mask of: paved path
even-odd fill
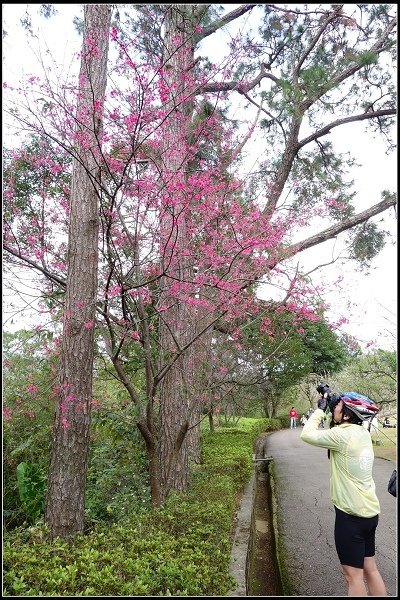
[[[286,563],[290,573],[295,596],[306,596],[331,597],[347,595],[347,587],[344,581],[335,548],[333,536],[334,518],[334,509],[329,498],[329,480],[327,451],[310,445],[300,440],[301,427],[292,430],[287,429],[272,433],[268,437],[266,447],[267,454],[273,457],[276,477],[276,493],[280,514],[280,535],[286,556]],[[395,465],[392,461],[375,458],[374,465],[374,478],[381,507],[381,512],[376,541],[377,545],[376,559],[390,596],[397,596],[397,500],[387,492],[387,483]]]

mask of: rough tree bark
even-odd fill
[[[170,107],[171,113],[166,125],[164,136],[165,146],[163,150],[162,169],[168,179],[179,173],[185,160],[184,138],[182,130],[189,121],[193,107],[192,101],[181,102],[178,98],[188,94],[188,82],[181,74],[190,73],[194,60],[194,48],[189,45],[190,33],[194,31],[194,7],[190,5],[171,5],[166,14],[165,27],[165,48],[164,69],[167,88],[172,91],[166,108]],[[161,478],[162,500],[166,497],[171,489],[178,490],[187,490],[189,481],[189,457],[187,439],[187,433],[190,422],[190,410],[191,398],[187,395],[192,375],[190,356],[192,352],[186,352],[179,357],[163,378],[160,389],[160,436],[159,459]],[[184,197],[181,204],[175,200],[173,210],[166,209],[162,216],[161,227],[161,238],[166,245],[162,258],[163,270],[167,275],[160,283],[168,299],[168,287],[173,280],[168,278],[169,274],[181,281],[190,280],[190,267],[184,257],[179,259],[179,265],[174,258],[173,266],[169,266],[169,261],[173,253],[186,247],[185,211],[183,207]],[[179,353],[195,335],[190,316],[190,308],[183,303],[176,302],[161,325],[160,339],[162,351],[161,362],[166,364],[174,353]]]
[[[94,345],[94,330],[98,276],[99,191],[100,171],[100,143],[107,70],[108,40],[112,9],[110,5],[84,5],[84,36],[79,79],[79,93],[77,103],[77,120],[76,133],[89,147],[79,146],[73,164],[69,232],[67,286],[61,352],[58,404],[55,417],[45,513],[45,518],[51,537],[67,538],[84,530],[84,507],[90,426]]]

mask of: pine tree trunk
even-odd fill
[[[110,5],[85,5],[84,39],[80,70],[79,93],[77,104],[77,131],[89,146],[86,150],[81,145],[79,160],[75,158],[73,163],[69,233],[67,286],[62,340],[58,403],[53,430],[52,450],[46,502],[45,517],[52,538],[57,537],[66,538],[84,530],[84,507],[90,427],[94,341],[95,308],[98,280],[98,248],[99,210],[98,193],[100,177],[100,158],[99,147],[102,130],[102,110],[106,87],[108,40],[112,9]],[[98,44],[98,51],[93,51],[93,44]]]
[[[195,358],[193,372],[192,399],[190,427],[188,434],[189,460],[199,465],[201,461],[201,441],[200,437],[201,433],[200,427],[200,423],[202,416],[202,411],[203,399],[211,394],[212,352],[211,353],[213,332],[211,326],[208,331],[204,333],[192,348],[192,353]],[[211,320],[209,316],[200,309],[198,312],[199,321],[198,327],[204,328]]]
[[[191,396],[189,392],[192,380],[192,370],[190,352],[186,351],[176,361],[163,379],[160,391],[160,438],[159,455],[163,501],[171,490],[187,490],[189,481],[189,459],[187,439],[187,431],[190,424]],[[193,63],[193,50],[187,42],[193,29],[192,5],[171,5],[167,13],[165,24],[165,76],[166,84],[171,93],[169,102],[171,110],[164,136],[165,144],[162,168],[167,177],[171,179],[171,174],[181,172],[185,159],[186,151],[184,145],[183,129],[189,121],[193,107],[191,101],[182,102],[179,98],[184,94],[188,96],[188,83],[182,77],[189,72]],[[194,334],[192,311],[183,303],[177,302],[168,312],[166,319],[161,325],[160,339],[162,348],[162,361],[166,362],[192,339]],[[180,253],[187,245],[184,211],[176,202],[174,214],[165,211],[162,217],[161,238],[164,242],[173,238],[174,246],[171,252]],[[174,262],[173,279],[181,281],[190,280],[191,276],[190,267],[184,258],[180,258],[178,262]],[[162,283],[164,295],[168,298],[169,281],[166,277]],[[163,254],[163,265],[168,269],[168,248]],[[178,223],[176,219],[178,215],[182,215]]]

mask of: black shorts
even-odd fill
[[[340,510],[335,506],[336,516],[334,534],[336,549],[340,562],[343,565],[362,569],[364,565],[364,557],[371,557],[375,555],[375,534],[379,519],[378,515],[369,518],[365,518],[348,514]]]

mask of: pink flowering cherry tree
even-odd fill
[[[395,204],[395,197],[387,192],[382,201],[355,215],[339,171],[325,176],[319,154],[325,158],[328,173],[334,162],[331,148],[321,142],[331,129],[355,120],[381,120],[395,113],[392,104],[317,126],[315,116],[319,100],[345,80],[360,73],[365,64],[355,60],[351,68],[339,57],[336,70],[326,68],[329,53],[350,23],[338,8],[308,15],[271,6],[264,20],[264,32],[271,34],[264,48],[241,36],[233,37],[227,57],[218,65],[203,60],[197,49],[211,35],[256,7],[246,4],[212,21],[210,7],[199,5],[146,5],[136,14],[160,25],[161,38],[143,38],[127,27],[111,25],[108,12],[100,31],[109,33],[111,48],[106,81],[107,43],[87,27],[78,86],[35,76],[18,90],[17,108],[9,109],[18,125],[34,137],[6,157],[4,243],[9,261],[40,272],[44,310],[52,309],[54,321],[63,323],[57,411],[46,515],[56,536],[83,530],[84,479],[88,442],[94,335],[112,363],[115,373],[136,407],[137,421],[148,451],[150,489],[154,506],[161,506],[171,490],[188,490],[191,460],[200,460],[199,431],[202,404],[209,401],[200,384],[206,377],[216,329],[239,345],[241,324],[253,316],[263,314],[262,325],[268,333],[268,311],[285,310],[294,318],[316,318],[322,307],[312,300],[314,291],[308,279],[288,266],[296,254],[356,227]],[[260,181],[238,177],[242,155],[260,128],[266,138],[273,134],[270,165],[266,156]],[[237,94],[257,109],[254,117],[240,130],[226,114],[230,95]],[[279,302],[260,302],[256,293],[260,283],[279,284],[284,291]],[[378,54],[388,50],[394,24],[388,16],[385,35],[377,33],[370,50]],[[292,236],[316,218],[334,222],[294,244]],[[77,496],[71,481],[75,473],[71,457],[85,456]],[[318,20],[319,26],[293,38],[294,25],[308,19]],[[289,69],[283,50],[292,44],[297,58]],[[139,381],[131,373],[132,359],[140,363],[143,376]],[[312,134],[303,135],[301,127],[304,119],[315,125]],[[63,515],[54,508],[57,502],[67,502]],[[102,81],[98,88],[91,79],[92,73]],[[96,70],[87,72],[86,66],[98,62]],[[318,154],[305,153],[315,143]],[[292,193],[291,202],[285,200],[288,188]],[[70,517],[79,504],[78,518]],[[259,87],[269,81],[267,91]]]

